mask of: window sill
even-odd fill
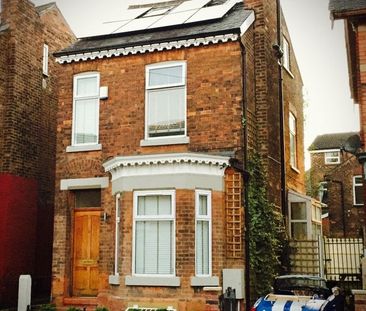
[[[288,74],[293,80],[294,78],[294,76],[290,70],[290,69],[287,68],[283,66],[283,67]]]
[[[120,285],[120,281],[119,274],[112,274],[114,275],[109,275],[109,284],[112,285]]]
[[[145,139],[140,141],[140,146],[144,147],[145,146],[153,146],[168,145],[183,144],[187,144],[190,142],[190,138],[186,136],[184,137],[168,137],[153,139]]]
[[[66,148],[66,152],[78,152],[93,151],[97,151],[102,149],[102,145],[100,144],[95,144],[91,145],[87,145],[73,146],[69,146]]]
[[[125,285],[128,286],[155,286],[174,287],[179,287],[180,285],[180,279],[179,277],[171,276],[126,276],[125,279]]]
[[[200,287],[209,286],[218,286],[219,284],[219,278],[215,276],[207,277],[201,276],[203,277],[197,276],[193,277],[191,277],[191,286],[202,286]]]
[[[290,165],[292,170],[299,174],[300,174],[300,171],[297,167]]]

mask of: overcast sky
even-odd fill
[[[359,131],[358,106],[353,104],[350,95],[344,38],[343,21],[336,21],[332,30],[328,7],[328,0],[281,0],[282,6],[305,87],[305,98],[306,102],[305,147],[307,148],[317,135],[327,133],[354,131]],[[58,6],[76,35],[80,37],[91,34],[98,29],[98,25],[104,22],[119,19],[130,3],[142,3],[151,2],[152,0],[64,0],[55,0]],[[36,5],[47,3],[51,0],[33,0]]]

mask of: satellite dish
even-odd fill
[[[343,150],[350,153],[354,155],[356,155],[357,151],[361,148],[361,142],[360,137],[358,134],[354,134],[347,139],[342,147],[342,151]]]

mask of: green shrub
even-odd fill
[[[40,305],[37,309],[39,311],[56,311],[56,306],[53,304],[42,304],[44,305]]]
[[[96,307],[95,311],[109,311],[109,309],[105,307]]]
[[[70,307],[66,310],[69,311],[84,311],[82,309],[74,307]]]
[[[254,301],[259,297],[269,293],[273,284],[274,277],[279,274],[281,267],[280,257],[287,243],[287,238],[284,226],[284,220],[280,210],[267,200],[267,182],[268,178],[263,165],[261,157],[258,153],[253,152],[248,160],[248,169],[251,175],[248,185],[249,224],[250,264],[250,280],[251,300]]]

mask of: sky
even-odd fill
[[[333,27],[329,16],[328,5],[328,0],[280,0],[290,34],[291,39],[304,84],[305,116],[305,148],[307,149],[318,134],[354,131],[359,131],[359,122],[358,105],[354,104],[351,98],[349,85],[343,21],[335,21]],[[144,3],[152,2],[153,0],[54,0],[77,37],[83,37],[94,33],[102,23],[120,19],[129,4]],[[37,5],[45,4],[52,0],[32,0]],[[310,167],[309,155],[306,151],[306,168]]]

